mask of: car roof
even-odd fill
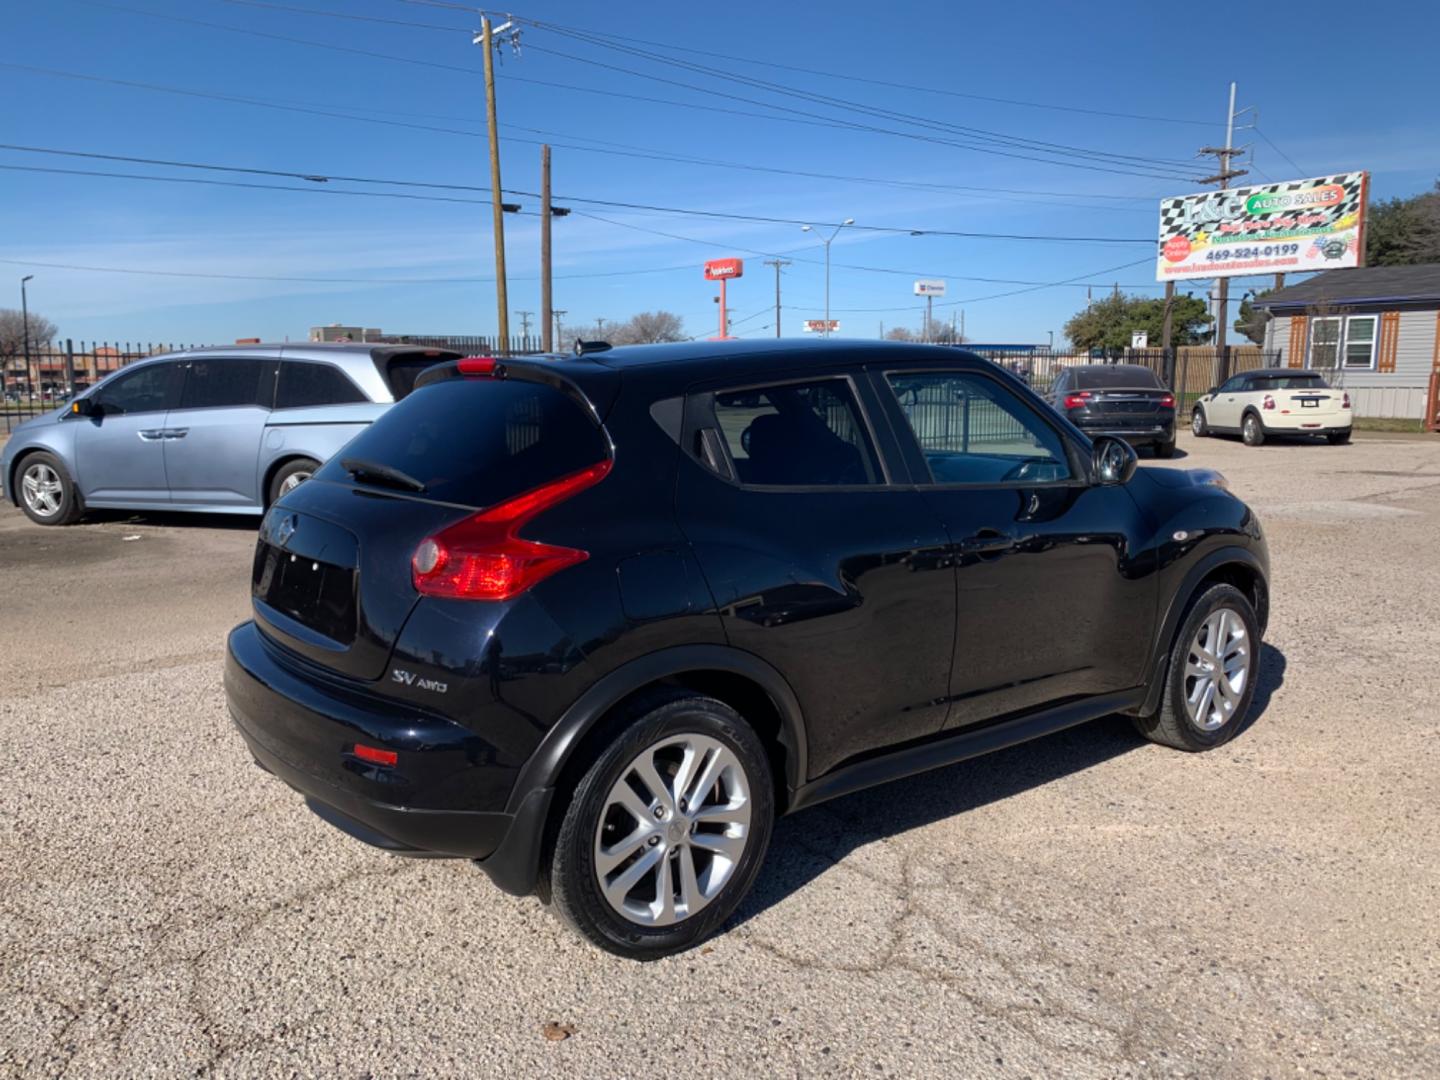
[[[1309,376],[1324,377],[1322,372],[1301,368],[1271,367],[1250,370],[1241,374],[1247,377]]]
[[[1095,364],[1066,365],[1066,370],[1074,372],[1093,372],[1097,371],[1116,372],[1133,372],[1142,371],[1154,374],[1153,369],[1147,365],[1135,364],[1114,364],[1101,363]]]
[[[857,339],[764,339],[756,340],[703,341],[667,344],[624,346],[584,354],[581,359],[623,371],[644,370],[647,374],[676,373],[695,380],[731,374],[748,377],[757,372],[782,369],[788,372],[862,362],[928,366],[961,363],[985,364],[984,359],[963,349],[949,346]]]

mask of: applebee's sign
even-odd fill
[[[739,258],[710,259],[704,263],[704,277],[708,280],[719,280],[743,277],[743,260]]]

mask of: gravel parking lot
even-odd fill
[[[1272,546],[1274,606],[1253,725],[1218,753],[1191,757],[1142,742],[1119,717],[814,809],[782,821],[756,893],[725,933],[695,952],[645,966],[583,946],[534,900],[505,897],[468,863],[404,860],[366,849],[307,814],[298,798],[254,767],[229,726],[220,682],[224,632],[245,617],[253,522],[116,514],[73,529],[38,529],[7,505],[0,513],[0,726],[4,763],[0,824],[0,1074],[629,1075],[1440,1076],[1440,439],[1359,437],[1353,446],[1265,445],[1183,437],[1175,467],[1216,466],[1261,514]]]

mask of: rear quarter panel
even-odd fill
[[[263,498],[272,471],[286,460],[303,457],[323,463],[335,455],[352,439],[382,415],[391,405],[380,403],[357,403],[351,404],[275,411],[271,413],[262,436],[258,467],[259,489]]]

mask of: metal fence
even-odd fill
[[[380,335],[368,338],[367,343],[406,345],[450,349],[473,355],[496,355],[500,340],[498,336],[468,335]],[[542,353],[542,339],[535,335],[510,335],[508,355],[530,355]]]
[[[56,407],[118,369],[138,359],[198,347],[192,344],[139,342],[76,342],[68,339],[62,342],[49,342],[31,349],[28,355],[0,357],[0,411],[7,434],[18,423]]]

